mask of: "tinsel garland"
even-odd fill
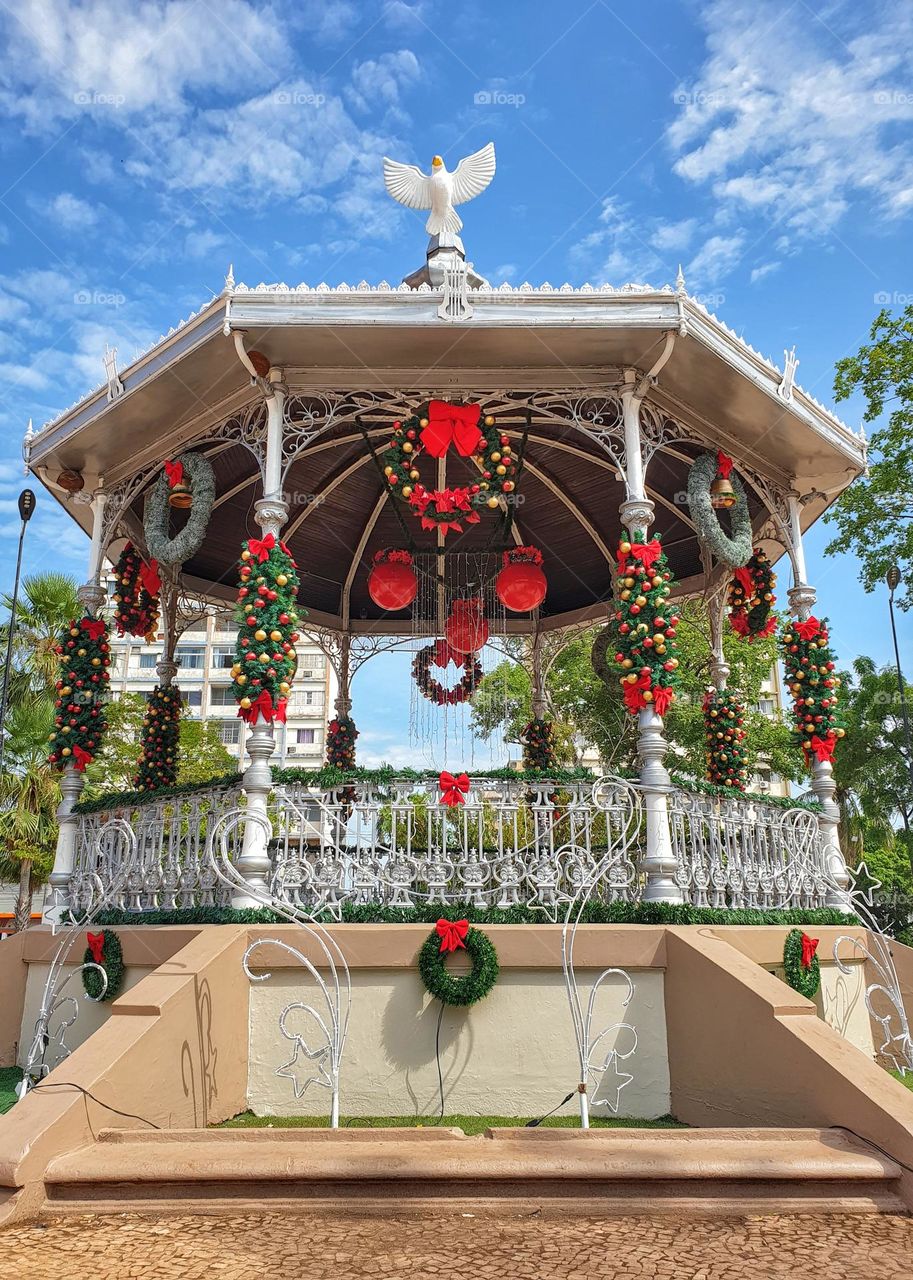
[[[285,721],[287,699],[297,666],[298,616],[295,606],[299,583],[296,564],[285,544],[269,533],[264,539],[251,539],[243,545],[235,619],[238,625],[234,664],[231,669],[233,693],[239,705],[239,716],[252,725],[262,718],[266,722]]]
[[[674,581],[658,537],[644,544],[623,537],[617,550],[616,608],[613,614],[613,634],[616,644],[615,661],[622,674],[620,678],[625,705],[632,715],[652,705],[660,716],[665,714],[675,697],[676,671],[678,664],[674,643],[679,617],[668,601]]]
[[[828,623],[812,616],[803,621],[791,620],[784,625],[781,640],[787,686],[792,697],[793,731],[794,739],[802,747],[807,767],[814,761],[830,761],[833,757],[837,741],[845,735],[837,714],[841,681],[830,645]]]
[[[150,643],[154,640],[158,619],[158,594],[159,584],[157,564],[154,560],[146,564],[133,544],[127,542],[114,568],[115,588],[112,598],[115,605],[113,619],[119,636],[129,635],[142,636]]]
[[[82,772],[98,752],[107,726],[104,708],[108,693],[110,656],[109,633],[106,621],[86,616],[71,623],[62,633],[56,649],[61,665],[61,673],[56,682],[54,732],[49,735],[49,763],[61,770],[73,762],[77,771]]]
[[[524,728],[521,735],[521,740],[523,747],[523,770],[533,770],[546,773],[554,769],[556,763],[553,736],[554,728],[552,722],[535,716]]]
[[[141,731],[141,754],[133,783],[138,791],[149,791],[174,785],[178,772],[179,738],[181,707],[180,690],[175,686],[157,685],[148,696]]]
[[[733,630],[741,637],[750,641],[765,638],[775,633],[777,624],[772,612],[776,599],[773,591],[777,581],[770,562],[761,548],[756,548],[746,565],[735,570],[728,591],[729,622]]]
[[[730,691],[718,691],[712,688],[707,690],[703,702],[703,711],[706,734],[706,778],[711,783],[741,792],[745,790],[747,778],[745,741],[747,734],[743,727],[745,711],[742,701]]]
[[[719,562],[733,568],[746,565],[752,554],[752,526],[745,490],[732,468],[732,461],[721,452],[700,454],[690,468],[687,481],[687,492],[689,512],[699,540]],[[736,497],[731,509],[731,535],[724,531],[712,502],[711,486],[718,474],[725,474]]]
[[[359,734],[353,719],[348,716],[338,716],[328,723],[326,745],[326,766],[349,771],[355,767],[355,742]]]

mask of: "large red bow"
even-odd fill
[[[72,756],[75,768],[77,772],[83,772],[93,758],[92,754],[78,745],[73,747]]]
[[[271,533],[266,535],[263,539],[258,539],[252,538],[248,540],[248,549],[252,557],[255,557],[261,563],[267,560],[270,552],[276,545],[275,536]]]
[[[81,621],[82,630],[86,632],[92,640],[98,641],[104,633],[106,628],[105,620],[99,619],[95,620],[86,618]]]
[[[480,406],[476,404],[464,406],[457,406],[438,400],[430,400],[428,408],[428,425],[422,432],[420,438],[425,449],[432,458],[439,458],[445,456],[452,442],[460,456],[467,457],[478,451],[482,438],[479,428]]]
[[[717,455],[717,461],[718,475],[725,479],[729,477],[734,464],[732,459],[725,454],[722,450],[718,450]]]
[[[465,795],[469,790],[470,784],[468,776],[465,772],[455,776],[447,771],[441,771],[439,778],[439,786],[441,793],[441,802],[448,807],[454,807],[465,804]]]
[[[632,543],[629,552],[618,552],[617,556],[619,572],[624,574],[628,558],[632,557],[639,560],[646,570],[650,570],[662,552],[661,542],[656,538],[644,544]]]
[[[748,636],[750,632],[750,628],[747,616],[743,613],[735,613],[730,615],[730,624],[734,632],[739,636],[744,637]]]
[[[803,968],[810,968],[817,948],[819,943],[819,939],[810,937],[804,933],[802,935],[802,945],[801,964]]]
[[[754,595],[754,581],[752,573],[747,567],[743,566],[734,569],[734,578],[742,587],[746,596],[750,598]]]
[[[664,717],[675,697],[675,691],[670,687],[661,686],[653,688],[653,697],[652,704],[657,714]]]
[[[183,464],[179,461],[164,460],[163,467],[168,481],[169,487],[173,488],[183,481],[184,471]]]
[[[643,696],[643,691],[651,687],[651,674],[641,674],[636,681],[626,682],[623,691],[623,699],[628,710],[633,713],[644,708],[647,704]]]
[[[806,751],[806,760],[809,761],[812,755],[820,762],[824,762],[832,760],[835,754],[836,738],[822,738],[818,735],[814,735],[811,739],[811,747],[809,751]]]
[[[438,639],[435,643],[433,664],[441,668],[446,668],[451,662],[459,667],[465,664],[465,655],[456,651],[451,647],[446,639]]]
[[[142,562],[139,571],[140,580],[145,591],[152,597],[156,597],[160,591],[161,583],[157,560],[152,559],[148,562]]]
[[[104,933],[96,934],[89,932],[87,934],[87,944],[92,956],[93,961],[98,964],[103,964]]]
[[[275,707],[269,690],[263,690],[248,708],[239,707],[238,717],[243,719],[246,723],[254,725],[260,716],[268,723],[272,723],[274,718],[285,720],[285,700],[280,698]]]
[[[469,923],[467,919],[452,921],[442,918],[437,921],[435,928],[438,935],[441,939],[440,953],[452,952],[460,948],[465,949],[465,939],[468,933]]]
[[[795,632],[802,640],[809,641],[817,637],[821,630],[821,624],[819,620],[812,615],[806,620],[793,623],[792,628]]]

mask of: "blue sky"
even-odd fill
[[[913,203],[913,9],[895,5],[723,0],[707,3],[488,3],[320,0],[254,5],[242,1],[23,0],[0,11],[0,150],[0,554],[0,588],[11,585],[20,438],[29,417],[41,424],[101,380],[104,343],[117,346],[121,365],[218,290],[230,261],[238,281],[397,281],[421,262],[425,238],[418,220],[385,197],[380,156],[426,163],[439,150],[451,164],[493,137],[499,174],[465,219],[468,254],[490,279],[518,282],[671,282],[681,261],[690,290],[762,352],[781,363],[783,347],[797,346],[799,383],[830,404],[834,361],[859,347],[878,308],[913,300],[909,247]],[[808,536],[809,567],[844,660],[866,651],[882,662],[891,658],[885,591],[866,597],[848,556],[824,559],[825,528]],[[25,568],[85,570],[85,539],[39,492],[40,510],[29,530]],[[386,694],[368,666],[357,687],[365,736],[380,734]],[[913,619],[903,617],[901,642],[909,651]],[[840,414],[858,426],[860,405],[849,403]]]

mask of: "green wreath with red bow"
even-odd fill
[[[260,539],[252,538],[243,544],[235,619],[238,625],[234,663],[231,669],[233,692],[239,706],[238,716],[253,726],[261,718],[268,723],[285,721],[288,695],[297,665],[296,644],[299,638],[296,604],[299,580],[296,564],[287,546],[271,533]]]
[[[94,1001],[107,1002],[116,998],[123,985],[125,974],[122,949],[119,937],[113,930],[105,929],[100,933],[87,932],[87,946],[83,959],[83,965],[98,964],[104,969],[108,986],[96,968],[83,968],[82,973],[83,986],[88,997]]]
[[[48,763],[61,770],[72,764],[78,772],[83,772],[100,748],[107,725],[105,706],[108,697],[110,650],[108,625],[104,620],[85,616],[79,621],[73,620],[61,635],[55,650],[61,665],[61,672],[55,684],[57,695],[55,701],[54,730],[49,736]]]
[[[498,509],[503,498],[515,491],[521,460],[515,455],[508,436],[500,431],[492,415],[483,415],[478,404],[460,406],[433,399],[415,415],[402,422],[394,422],[392,438],[382,457],[384,474],[393,494],[420,520],[423,529],[439,531],[445,536],[451,530],[463,533],[463,526],[480,523],[480,511]],[[480,467],[479,480],[468,485],[430,490],[422,483],[418,463],[423,453],[434,459],[445,457],[452,445],[459,456],[474,459]]]
[[[783,961],[786,981],[795,991],[812,1000],[820,987],[820,965],[816,952],[819,940],[810,937],[799,929],[793,929],[788,933],[784,946]]]
[[[441,918],[419,951],[418,970],[423,983],[430,994],[447,1005],[466,1007],[473,1005],[490,993],[499,976],[499,964],[496,949],[488,937],[465,919],[454,921]],[[465,975],[452,974],[445,966],[445,957],[459,950],[465,950],[471,962],[471,971]]]

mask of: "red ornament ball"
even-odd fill
[[[417,594],[417,578],[414,570],[410,565],[399,562],[377,563],[371,570],[368,580],[368,591],[372,600],[379,608],[389,611],[401,610],[411,605]]]
[[[505,566],[499,573],[496,580],[496,590],[498,597],[507,609],[517,612],[528,612],[539,607],[545,599],[547,588],[546,576],[540,566],[532,563],[517,562]]]

